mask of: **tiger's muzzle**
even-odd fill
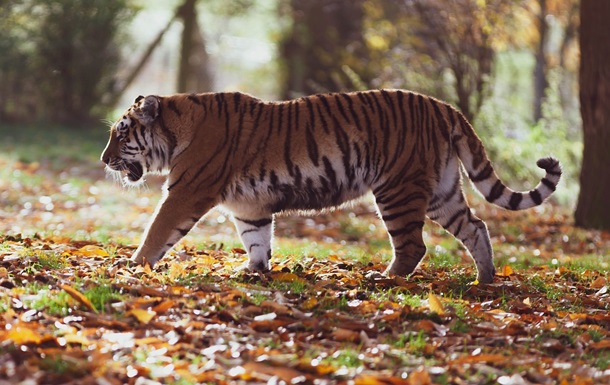
[[[130,182],[138,182],[142,177],[144,173],[143,166],[138,162],[134,162],[126,161],[122,159],[117,159],[103,158],[102,161],[107,165],[107,169],[111,171],[122,173]]]

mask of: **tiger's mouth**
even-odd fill
[[[107,166],[107,171],[120,175],[124,176],[126,181],[132,183],[138,182],[142,177],[144,173],[143,166],[138,162],[131,162],[123,160],[118,161],[109,163]]]
[[[136,182],[140,180],[142,178],[143,174],[143,169],[142,165],[138,162],[125,162],[124,167],[120,172],[124,173],[127,179],[132,182]]]

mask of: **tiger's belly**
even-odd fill
[[[271,173],[269,180],[263,179],[243,178],[238,182],[234,182],[223,194],[221,206],[234,213],[244,213],[249,212],[261,214],[267,213],[272,214],[287,211],[316,211],[339,206],[344,203],[359,198],[371,190],[361,177],[347,178],[330,178],[324,175],[317,175],[313,177],[290,178],[278,176]]]

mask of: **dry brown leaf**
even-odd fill
[[[301,306],[304,310],[309,310],[315,307],[318,303],[318,302],[317,298],[313,297],[310,297],[302,303]]]
[[[85,297],[82,293],[71,286],[66,284],[63,284],[59,286],[63,290],[78,302],[89,310],[94,312],[97,313],[97,311],[93,305],[86,296]]]
[[[273,274],[272,279],[275,281],[292,283],[293,282],[304,283],[308,282],[305,279],[301,278],[295,274],[293,273],[282,272],[280,273]]]
[[[157,314],[161,314],[165,313],[168,310],[176,305],[176,303],[172,300],[165,300],[152,308],[152,311],[156,313]]]
[[[130,310],[125,314],[128,316],[132,316],[138,320],[138,322],[142,323],[143,324],[147,324],[155,317],[157,313],[154,310],[146,309],[135,308]]]
[[[42,336],[36,331],[22,324],[17,324],[12,326],[8,332],[6,337],[11,340],[17,345],[28,344],[39,344],[42,340]]]
[[[389,383],[383,379],[379,377],[374,375],[367,374],[365,375],[361,375],[354,379],[354,385],[386,385]]]
[[[445,311],[443,306],[440,300],[436,295],[431,292],[429,294],[428,301],[428,305],[431,311],[432,311],[440,315],[444,315]]]
[[[454,360],[449,363],[451,365],[455,365],[470,364],[482,362],[493,364],[497,364],[505,362],[511,359],[501,354],[480,354],[478,355],[468,355],[460,357]]]
[[[601,277],[601,276],[591,283],[590,287],[594,289],[601,289],[601,288],[606,286],[607,285],[607,281],[605,277]]]
[[[413,372],[408,375],[407,380],[407,384],[410,385],[430,385],[432,384],[432,380],[428,371],[422,369]]]
[[[71,333],[65,335],[61,337],[65,343],[66,344],[79,344],[85,346],[94,345],[95,343],[83,335],[79,333]]]
[[[241,366],[248,372],[253,373],[257,373],[262,374],[268,376],[277,376],[281,380],[289,384],[292,383],[299,383],[307,380],[304,374],[294,369],[287,367],[282,367],[270,366],[263,363],[253,362],[248,362]]]
[[[95,245],[86,245],[78,249],[77,253],[80,255],[89,257],[90,256],[95,256],[108,257],[109,255],[107,251],[103,248],[99,246]]]
[[[331,334],[331,338],[336,341],[343,342],[358,342],[360,339],[360,333],[352,330],[342,328],[338,328],[334,330],[333,330]]]
[[[513,268],[509,265],[504,265],[502,268],[501,272],[497,273],[497,275],[504,277],[508,277],[514,274],[514,272]]]
[[[596,350],[606,350],[610,349],[610,339],[605,339],[600,341],[592,343],[589,346],[589,348]]]

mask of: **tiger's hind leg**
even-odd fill
[[[397,275],[404,276],[412,273],[425,255],[426,249],[422,233],[429,194],[422,186],[415,181],[392,188],[379,188],[373,190],[379,212],[389,234],[393,249],[393,258],[386,272]]]
[[[271,257],[271,241],[273,229],[273,218],[271,215],[267,216],[262,216],[255,219],[247,219],[236,214],[233,219],[237,230],[247,252],[249,259],[248,268],[253,271],[265,271],[269,269],[269,261]]]
[[[469,252],[476,265],[478,273],[477,280],[481,283],[492,283],[495,273],[495,268],[493,262],[493,253],[487,227],[484,222],[473,214],[462,193],[459,173],[455,173],[451,189],[443,193],[434,196],[428,209],[428,217],[438,223],[462,242]]]

